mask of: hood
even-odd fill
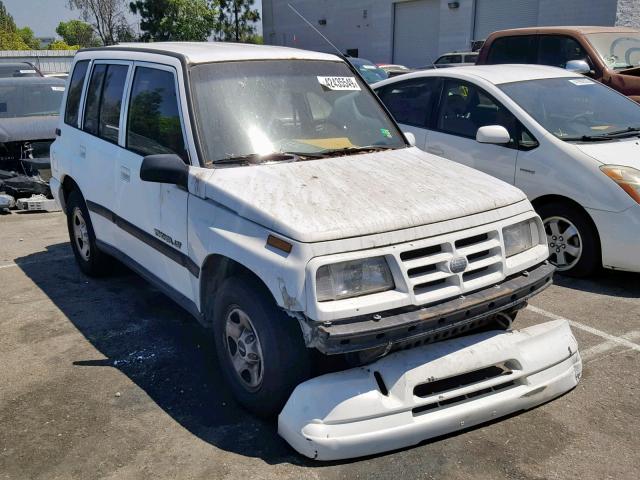
[[[55,132],[59,119],[59,115],[51,116],[39,116],[11,118],[4,118],[0,119],[0,143],[4,143],[21,141],[44,140],[51,140],[55,138]]]
[[[424,152],[414,147],[390,151],[297,162],[215,169],[204,181],[206,196],[252,221],[292,239],[303,242],[315,242],[341,239],[411,228],[500,208],[527,199],[522,191],[502,181],[470,168]]]
[[[625,139],[621,139],[616,141],[591,143],[574,144],[580,151],[588,155],[603,164],[609,164],[629,166],[640,170],[640,140],[636,137]]]

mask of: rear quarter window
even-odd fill
[[[74,68],[72,76],[70,81],[65,110],[65,115],[64,119],[65,123],[75,127],[79,126],[78,125],[80,100],[81,100],[82,91],[89,63],[89,60],[77,62]]]

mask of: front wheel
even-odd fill
[[[301,330],[296,320],[288,316],[278,308],[270,294],[259,282],[248,275],[227,278],[216,296],[213,317],[213,330],[217,356],[224,375],[237,401],[247,409],[260,416],[267,417],[279,413],[293,390],[298,384],[309,378],[311,369],[310,350],[305,347]]]
[[[596,272],[601,267],[600,248],[598,234],[584,211],[574,206],[558,203],[552,203],[540,207],[538,211],[543,221],[548,242],[550,255],[549,260],[557,269],[562,274],[575,277],[586,277]]]

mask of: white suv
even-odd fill
[[[71,244],[80,268],[89,275],[105,274],[115,257],[152,282],[212,330],[220,364],[238,401],[263,416],[280,411],[294,387],[311,376],[311,351],[342,356],[353,365],[367,363],[396,350],[411,348],[501,323],[506,328],[527,299],[549,285],[553,273],[542,223],[521,191],[488,175],[413,148],[370,89],[344,60],[332,55],[284,48],[214,43],[159,43],[84,50],[77,54],[67,89],[58,136],[52,148],[52,191],[66,211]]]

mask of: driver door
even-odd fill
[[[140,168],[145,155],[164,154],[176,154],[189,164],[185,146],[184,126],[176,73],[172,66],[135,62],[130,84],[122,141],[125,148],[119,158],[117,169],[117,214],[120,224],[118,244],[128,256],[158,279],[187,297],[192,299],[191,275],[195,275],[196,270],[188,255],[187,222],[188,191],[176,185],[146,182],[140,179]]]

